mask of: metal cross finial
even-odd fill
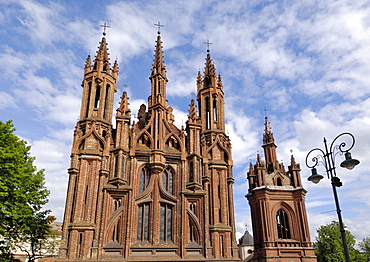
[[[265,108],[264,109],[260,109],[263,110],[265,113],[265,117],[267,117],[267,111],[271,111]]]
[[[209,51],[210,44],[214,44],[212,43],[208,40],[205,42],[203,43],[206,44],[207,44],[207,51],[209,54],[210,50]]]
[[[110,28],[111,27],[107,25],[105,21],[103,25],[99,25],[104,28],[103,36],[104,35],[106,35],[106,31],[105,33],[106,29],[106,28]]]
[[[160,28],[165,26],[163,25],[161,25],[160,22],[159,20],[157,24],[153,24],[158,27],[158,34],[160,34]]]

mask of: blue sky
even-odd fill
[[[180,126],[187,120],[188,106],[196,91],[195,79],[199,69],[203,70],[207,47],[203,42],[211,40],[210,50],[218,73],[222,75],[225,92],[227,131],[232,140],[234,163],[234,194],[238,237],[244,232],[246,223],[251,227],[249,205],[244,196],[248,189],[246,177],[250,161],[255,162],[256,154],[264,152],[261,147],[266,107],[278,148],[278,159],[289,165],[291,150],[302,168],[302,179],[307,190],[306,202],[312,237],[319,226],[337,219],[329,180],[325,179],[316,186],[306,180],[310,173],[304,162],[307,154],[314,147],[323,147],[322,141],[324,136],[330,141],[343,132],[352,132],[356,138],[356,144],[351,154],[362,163],[352,171],[338,169],[337,173],[345,185],[338,189],[345,223],[359,241],[370,234],[370,168],[370,132],[370,2],[346,0],[306,1],[231,0],[227,1],[196,0],[182,1],[70,1],[0,0],[0,69],[2,73],[0,84],[0,121],[12,119],[17,129],[16,134],[30,143],[38,168],[45,168],[47,186],[51,191],[49,207],[58,220],[62,221],[66,188],[68,179],[67,171],[73,131],[79,112],[84,61],[90,52],[94,56],[103,33],[100,25],[105,22],[112,27],[107,30],[107,41],[109,45],[111,62],[118,57],[120,72],[115,108],[125,85],[129,95],[133,118],[140,104],[145,103],[150,92],[150,75],[157,29],[154,24],[161,21],[165,61],[169,80],[167,93],[170,106],[174,108],[176,124]],[[337,167],[342,160],[342,156],[337,156]],[[317,171],[324,173],[322,165]]]

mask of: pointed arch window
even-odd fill
[[[289,239],[291,238],[291,234],[289,224],[288,215],[284,209],[279,209],[276,214],[277,228],[278,234],[278,238],[281,239]]]
[[[217,121],[217,104],[216,97],[213,101],[213,117],[214,119],[212,120]]]
[[[90,82],[92,81],[88,82],[88,89],[87,104],[86,108],[85,117],[88,117],[89,115],[90,100],[91,92],[92,82]]]
[[[169,167],[168,169],[164,171],[162,175],[163,185],[165,189],[168,193],[173,194],[173,173],[171,169]]]
[[[104,109],[104,113],[103,118],[106,119],[107,117],[107,113],[109,101],[109,93],[110,85],[106,85],[106,92],[105,96]]]
[[[211,122],[210,115],[210,103],[209,99],[210,101],[209,97],[207,97],[205,98],[206,116],[206,129],[210,129],[210,120]]]
[[[100,89],[101,89],[99,85],[96,86],[95,100],[94,104],[94,108],[98,108],[99,107],[100,95]]]
[[[282,185],[282,180],[279,176],[276,180],[277,187],[278,186],[282,186],[283,184]]]
[[[141,172],[140,177],[140,193],[144,191],[148,185],[150,180],[151,172],[150,174],[150,169],[149,169],[146,167],[144,167]]]

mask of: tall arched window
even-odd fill
[[[106,118],[107,116],[108,105],[109,99],[109,93],[110,85],[106,85],[106,89],[104,108],[104,113],[103,118]]]
[[[98,108],[99,107],[100,95],[100,87],[98,84],[96,87],[95,100],[94,104],[94,108]]]
[[[214,119],[212,120],[217,121],[217,103],[215,98],[213,101],[213,117]]]
[[[173,173],[171,169],[169,167],[168,169],[164,171],[162,175],[163,185],[166,191],[170,193],[171,194],[173,194]]]
[[[210,104],[209,97],[207,97],[205,98],[206,116],[206,129],[210,129],[210,120],[211,122],[210,115]]]
[[[166,242],[172,241],[172,206],[167,204],[161,204],[160,211],[160,240]]]
[[[138,209],[138,229],[137,240],[140,241],[149,241],[149,219],[150,205],[149,203],[145,203],[145,204],[140,205]]]
[[[141,172],[140,177],[140,193],[144,191],[148,185],[150,180],[150,170],[146,167],[144,167]]]
[[[85,117],[88,117],[90,103],[91,89],[92,84],[91,81],[88,83],[88,92],[87,101],[87,105],[85,115]]]
[[[291,237],[290,229],[289,224],[288,216],[284,209],[279,209],[276,214],[277,227],[278,233],[278,238],[281,239],[290,239]]]

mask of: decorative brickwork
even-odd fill
[[[220,76],[216,76],[215,68],[209,53],[206,58],[204,74],[198,73],[197,82],[198,91],[197,98],[199,113],[193,100],[190,105],[189,116],[185,129],[179,129],[173,124],[174,117],[166,99],[166,86],[168,81],[164,64],[161,38],[159,34],[156,41],[155,56],[150,78],[151,90],[147,106],[142,105],[137,115],[139,120],[132,122],[128,95],[124,91],[116,115],[116,129],[112,128],[114,94],[117,90],[118,64],[110,65],[105,33],[92,64],[90,55],[86,61],[82,85],[83,89],[80,117],[75,128],[69,172],[69,180],[59,261],[239,261],[235,232],[232,183],[232,160],[230,139],[225,133],[223,84]]]

